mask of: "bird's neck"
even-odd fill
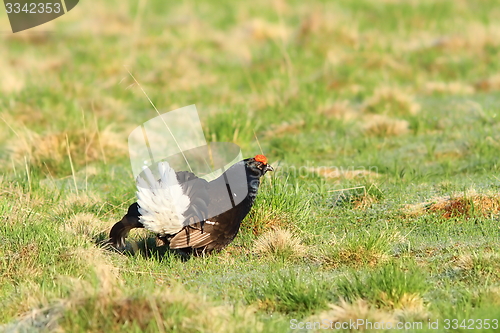
[[[248,191],[246,198],[244,199],[242,203],[247,209],[245,215],[248,213],[256,198],[260,184],[260,177],[253,176],[251,175],[247,175]]]

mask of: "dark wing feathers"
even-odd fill
[[[235,237],[239,230],[241,220],[246,216],[251,205],[248,200],[244,200],[236,205],[233,201],[233,193],[243,194],[243,198],[247,191],[248,186],[246,181],[236,182],[232,182],[232,189],[228,183],[228,178],[234,178],[241,175],[237,174],[233,175],[234,169],[229,168],[225,174],[206,184],[207,188],[206,192],[208,200],[207,210],[202,210],[202,212],[195,213],[200,207],[206,206],[199,204],[189,208],[195,215],[202,213],[204,219],[200,219],[200,223],[191,224],[185,228],[170,240],[170,248],[175,249],[190,248],[207,251],[218,250],[222,249],[230,243]],[[200,196],[199,199],[206,199]]]
[[[200,248],[205,246],[212,242],[212,237],[211,232],[206,229],[210,229],[211,225],[205,224],[204,230],[202,230],[200,223],[194,224],[196,225],[186,227],[173,237],[170,241],[170,245],[169,245],[171,249],[194,248]]]
[[[208,206],[210,199],[208,193],[208,182],[205,180],[197,177],[192,172],[182,171],[180,172],[176,172],[177,178],[183,190],[183,193],[189,197],[190,201],[189,207],[183,215],[187,220],[192,219],[196,222],[203,222],[208,216]]]

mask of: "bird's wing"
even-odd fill
[[[202,223],[191,223],[185,228],[170,240],[170,248],[174,249],[187,248],[199,249],[205,247],[209,250],[223,248],[233,240],[239,229],[241,219],[246,215],[241,212],[242,208],[241,205],[247,194],[248,188],[245,169],[241,163],[237,163],[225,172],[219,177],[206,184],[207,190],[207,199],[209,197],[207,215]]]
[[[202,228],[200,222],[186,227],[173,237],[170,241],[169,247],[172,249],[191,248],[200,248],[205,246],[209,244],[214,240],[212,235],[213,231],[209,224],[205,223],[203,229]],[[208,223],[212,223],[209,220]]]
[[[170,249],[176,249],[187,248],[200,249],[205,247],[208,251],[221,249],[228,245],[235,237],[240,227],[241,218],[239,218],[237,210],[234,209],[205,221],[202,228],[200,223],[188,226],[182,230],[170,240]]]
[[[160,179],[156,180],[153,174],[149,168],[145,168],[143,173],[145,177],[137,176],[137,202],[139,206],[140,222],[149,230],[158,234],[174,234],[180,231],[184,226],[185,218],[183,214],[188,210],[190,203],[190,197],[184,193],[183,188],[179,182],[175,171],[171,168],[167,162],[159,162],[158,168]]]
[[[204,220],[208,218],[208,206],[210,199],[208,192],[208,183],[206,180],[199,178],[192,173],[186,171],[176,172],[178,181],[181,185],[183,192],[190,200],[189,208],[183,213],[184,219],[184,226],[191,225],[199,222],[203,223]]]

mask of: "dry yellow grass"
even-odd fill
[[[477,90],[489,92],[487,91],[496,91],[500,90],[500,73],[498,73],[490,76],[484,79],[480,80],[475,83],[475,87]]]
[[[382,137],[403,135],[409,132],[409,122],[405,120],[397,119],[384,115],[368,115],[364,117],[363,130],[365,134],[372,136],[378,136]]]
[[[327,106],[322,108],[319,112],[324,116],[343,120],[347,121],[351,120],[355,120],[361,116],[350,104],[349,100],[340,100],[342,101],[337,101]]]
[[[78,167],[82,167],[95,161],[106,161],[120,158],[126,154],[128,150],[125,138],[112,131],[110,126],[102,131],[88,129],[84,130],[66,131],[54,133],[40,134],[26,129],[16,132],[17,136],[9,142],[8,147],[10,154],[10,159],[18,162],[27,160],[31,166],[38,168],[52,175],[60,175],[60,166],[65,164],[69,161],[68,152],[69,149],[73,163]]]
[[[311,321],[319,321],[326,320],[333,323],[341,322],[348,322],[352,321],[355,322],[359,319],[362,319],[366,321],[381,323],[396,323],[397,319],[391,311],[383,309],[379,309],[362,299],[359,299],[351,303],[341,299],[338,304],[329,304],[330,309],[321,313],[317,316],[312,317]],[[363,326],[365,325],[360,325],[358,330],[363,331],[367,329]]]
[[[489,216],[498,214],[500,211],[500,194],[496,193],[478,193],[473,190],[464,193],[458,193],[450,196],[438,197],[434,198],[430,202],[413,204],[406,205],[403,209],[403,213],[410,216],[417,216],[429,213],[439,214],[442,218],[459,218],[461,217],[468,218],[475,215]]]
[[[480,274],[488,274],[492,273],[499,274],[500,272],[500,268],[498,267],[499,257],[499,253],[486,251],[480,254],[476,253],[463,253],[453,257],[450,263],[450,266],[457,270],[470,271],[480,272]]]
[[[431,314],[428,309],[424,302],[423,298],[419,295],[415,294],[411,294],[405,293],[400,299],[398,304],[395,308],[394,314],[402,321],[413,321],[417,320],[426,321],[430,318]]]
[[[399,88],[389,87],[380,87],[375,90],[372,96],[366,99],[362,107],[363,112],[370,113],[396,116],[415,115],[420,111],[420,104],[416,102],[414,96],[409,92]]]
[[[434,94],[434,93],[450,95],[467,95],[474,94],[475,90],[474,86],[468,85],[461,82],[438,82],[432,81],[434,82],[429,82],[425,83],[422,90],[428,94]]]
[[[470,194],[468,195],[457,195],[449,197],[440,197],[433,200],[432,202],[425,205],[425,211],[439,213],[443,218],[462,217],[468,218],[476,214],[487,216],[499,214],[500,208],[500,195],[496,194],[492,195],[482,194]]]
[[[365,209],[371,207],[375,203],[379,201],[377,197],[368,193],[365,186],[360,186],[356,187],[344,189],[340,189],[332,191],[331,192],[335,194],[336,198],[334,199],[336,203],[349,203],[353,209]],[[361,194],[358,192],[348,192],[354,190],[363,190],[363,193]]]
[[[385,262],[389,261],[389,256],[385,253],[378,249],[368,248],[361,246],[350,247],[352,248],[341,249],[338,251],[337,256],[333,261],[329,259],[329,263],[336,267],[340,265],[346,265],[356,267],[358,267],[366,264],[371,267],[374,267]]]
[[[254,251],[258,254],[265,256],[276,257],[299,258],[305,255],[306,251],[306,247],[303,245],[298,237],[292,234],[289,230],[277,228],[269,231],[260,236],[254,243]]]
[[[473,269],[474,265],[474,259],[473,255],[466,253],[468,254],[462,254],[454,258],[453,262],[455,267],[458,269],[465,270],[469,270]]]
[[[392,97],[385,93],[380,96],[371,98],[358,110],[351,106],[348,101],[338,101],[320,109],[319,113],[327,117],[339,119],[346,121],[354,121],[360,126],[365,135],[386,137],[389,136],[396,136],[405,134],[409,132],[409,122],[403,119],[399,119],[393,115],[398,113],[402,116],[418,112],[419,108],[409,97],[396,97],[397,101],[391,100]],[[395,96],[401,96],[396,93]]]
[[[353,209],[365,209],[369,208],[375,203],[379,201],[376,197],[366,193],[363,195],[358,197],[353,200]]]
[[[404,294],[398,304],[393,304],[383,308],[379,308],[363,299],[359,299],[351,303],[342,299],[336,304],[329,304],[330,309],[310,318],[309,320],[322,322],[334,327],[336,323],[351,322],[355,322],[359,319],[363,319],[365,322],[395,324],[398,322],[413,321],[425,321],[429,318],[430,314],[421,297],[415,294]],[[372,331],[374,328],[361,325],[357,328],[361,331]]]
[[[381,298],[385,305],[389,308],[394,310],[394,315],[400,319],[426,320],[429,315],[428,311],[421,296],[417,294],[404,293],[401,297],[397,302],[392,301],[385,293],[381,293]]]
[[[74,215],[64,223],[61,227],[63,232],[70,233],[76,237],[80,237],[85,239],[89,241],[93,241],[100,232],[104,232],[108,230],[106,223],[96,217],[94,214],[81,212]]]
[[[325,178],[330,179],[353,179],[366,177],[367,178],[377,178],[381,175],[375,172],[367,170],[344,170],[340,168],[333,167],[329,167],[323,166],[325,167],[316,167],[308,168],[308,171],[313,172]]]

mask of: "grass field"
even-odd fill
[[[495,331],[500,317],[500,179],[498,157],[500,146],[500,9],[496,1],[435,0],[285,1],[114,1],[82,2],[66,15],[41,27],[11,35],[5,13],[0,15],[0,137],[0,332],[255,332],[322,331],[325,325],[364,319],[366,331],[384,331],[366,323],[405,324],[408,332]],[[155,245],[151,233],[133,231],[127,255],[98,246],[135,199],[135,185],[128,156],[127,138],[130,131],[157,114],[127,71],[132,73],[161,112],[196,103],[208,141],[231,141],[241,146],[245,158],[261,152],[255,136],[276,171],[265,176],[255,205],[234,242],[220,254],[186,260]]]

